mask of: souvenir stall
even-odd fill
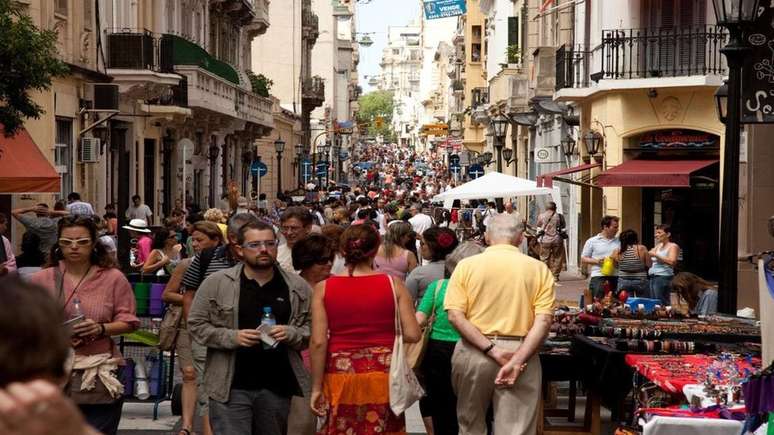
[[[612,423],[629,427],[633,433],[643,432],[653,420],[662,425],[675,423],[671,418],[705,419],[680,424],[718,425],[727,428],[732,420],[733,427],[740,430],[746,415],[743,390],[744,382],[761,372],[761,330],[759,321],[732,317],[688,318],[675,308],[657,306],[649,301],[630,298],[622,302],[609,297],[585,306],[583,310],[563,308],[556,311],[554,325],[541,355],[546,381],[570,381],[570,403],[566,410],[574,415],[575,397],[580,385],[586,392],[586,411],[582,426],[571,430],[564,426],[560,431],[541,422],[541,434],[599,433],[599,404],[612,410]],[[544,416],[559,415],[556,410],[545,410]]]

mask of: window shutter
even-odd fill
[[[508,46],[515,45],[519,45],[519,17],[508,17]]]

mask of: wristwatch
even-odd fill
[[[481,351],[485,354],[488,355],[491,350],[495,347],[495,344],[492,342],[490,342],[489,346],[488,346],[484,349]]]

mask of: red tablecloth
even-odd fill
[[[713,355],[641,355],[627,354],[625,358],[625,362],[662,389],[670,393],[682,393],[684,386],[688,384],[700,384],[704,381],[708,367],[717,359]],[[745,368],[752,370],[760,369],[762,361],[758,358],[752,358],[752,365],[740,357],[736,362],[739,370],[743,372]]]

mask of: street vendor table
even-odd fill
[[[692,384],[700,384],[704,382],[704,377],[708,369],[715,360],[714,356],[701,354],[693,355],[639,355],[629,354],[625,356],[625,363],[636,370],[643,376],[665,391],[674,394],[682,394],[685,385]],[[746,369],[752,372],[761,367],[761,362],[759,358],[752,358],[752,364],[744,358],[738,358],[736,362],[737,369],[742,373]]]

